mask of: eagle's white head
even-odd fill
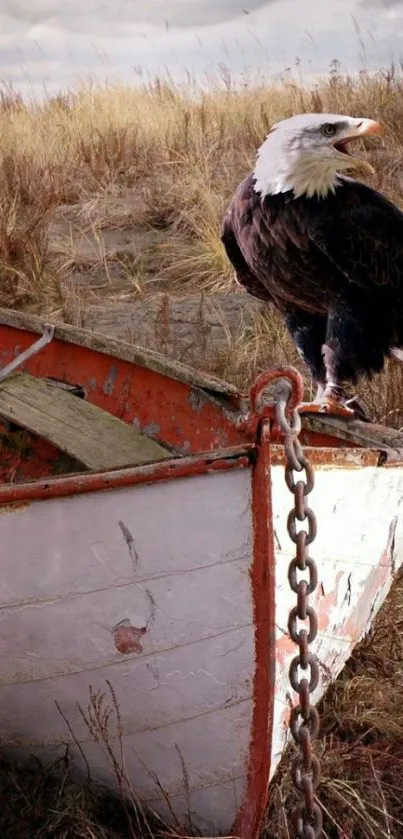
[[[274,125],[258,151],[256,165],[254,170],[255,190],[263,196],[293,191],[296,197],[303,195],[325,197],[329,191],[334,192],[339,179],[337,174],[345,170],[360,169],[367,172],[375,172],[369,163],[350,154],[348,146],[351,141],[370,135],[383,135],[383,128],[379,123],[367,118],[355,118],[343,115],[314,113],[296,115]]]

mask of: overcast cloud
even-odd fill
[[[101,79],[136,81],[140,67],[145,75],[164,74],[168,71],[174,78],[183,78],[185,71],[199,78],[212,73],[225,64],[235,74],[277,74],[290,67],[306,81],[328,68],[332,60],[340,59],[342,68],[351,72],[365,66],[371,69],[387,64],[400,56],[403,32],[403,0],[7,0],[0,0],[0,81],[11,82],[25,93],[43,94],[45,84],[48,91],[73,85],[91,75]]]
[[[403,0],[360,0],[360,5],[364,7],[380,7],[386,9],[391,9],[396,6],[403,5]]]
[[[267,0],[219,0],[159,0],[88,0],[18,0],[1,0],[0,9],[9,18],[32,24],[56,22],[68,31],[90,31],[94,34],[98,26],[103,30],[108,25],[123,27],[127,23],[164,26],[168,23],[172,27],[193,27],[213,25],[245,15],[245,11],[249,13],[268,5]],[[273,4],[282,0],[270,0]]]

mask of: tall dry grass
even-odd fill
[[[18,97],[9,93],[0,100],[0,263],[3,277],[25,279],[24,291],[45,304],[50,291],[40,266],[46,263],[46,242],[43,237],[50,209],[130,189],[134,208],[141,222],[167,232],[165,246],[160,249],[161,268],[171,288],[187,286],[215,291],[231,288],[232,276],[218,236],[224,207],[240,178],[248,171],[257,149],[273,121],[299,111],[326,110],[356,114],[368,114],[385,122],[389,131],[384,146],[372,150],[378,173],[373,183],[399,202],[402,197],[403,169],[402,141],[403,77],[393,70],[373,76],[363,74],[354,80],[332,74],[311,91],[292,84],[253,87],[237,90],[231,87],[203,92],[191,99],[190,92],[161,81],[139,89],[121,86],[88,88],[26,108]],[[10,283],[2,283],[8,301],[12,302]],[[25,262],[18,256],[26,244]]]
[[[118,270],[131,271],[133,295],[141,295],[158,277],[158,288],[175,295],[198,291],[209,293],[234,289],[234,277],[219,238],[222,213],[236,185],[249,169],[257,148],[274,121],[300,111],[329,111],[371,116],[384,122],[388,129],[384,144],[372,144],[368,150],[378,172],[372,182],[398,203],[403,202],[403,74],[398,67],[373,75],[365,72],[354,78],[341,76],[335,64],[332,72],[311,90],[289,82],[236,88],[227,74],[225,85],[198,92],[158,80],[140,88],[92,85],[27,107],[15,93],[5,90],[0,99],[0,305],[24,308],[72,320],[72,307],[78,310],[84,305],[67,281],[76,260],[73,242],[66,241],[63,253],[54,253],[49,233],[51,220],[68,212],[69,205],[81,206],[89,218],[86,230],[99,245],[101,267],[107,278],[111,267],[103,241],[104,233],[120,223],[107,215],[91,223],[91,208],[107,197],[112,201],[123,195],[130,208],[130,227],[159,233],[151,248],[151,262],[139,256],[128,266],[122,257]],[[295,360],[294,348],[271,313],[228,346],[228,357],[218,361],[219,371],[243,385],[270,361],[280,356]],[[391,375],[377,380],[375,391],[367,388],[373,415],[399,426],[403,421],[396,399],[390,397]]]

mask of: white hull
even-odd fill
[[[90,688],[107,692],[107,680],[113,685],[121,716],[126,774],[136,793],[162,815],[171,818],[155,777],[164,789],[179,819],[191,818],[193,826],[204,833],[229,832],[242,803],[251,757],[251,729],[254,704],[255,636],[251,574],[253,542],[251,469],[243,468],[157,483],[1,507],[0,542],[2,549],[0,692],[2,748],[21,758],[33,754],[46,761],[57,758],[69,742],[76,772],[85,773],[84,753],[94,781],[116,787],[116,776],[103,748],[92,740],[76,705],[87,708]],[[346,457],[344,466],[316,467],[316,483],[310,501],[318,520],[318,534],[311,551],[318,564],[319,584],[314,598],[319,616],[319,634],[313,648],[320,658],[322,678],[314,699],[319,699],[329,680],[334,679],[373,619],[403,561],[403,469],[352,466]],[[273,507],[276,553],[276,671],[270,776],[275,770],[286,742],[289,693],[288,666],[296,651],[286,634],[288,611],[295,601],[288,587],[287,568],[293,552],[285,521],[293,499],[285,485],[283,466],[272,466]],[[63,715],[74,733],[72,739]]]
[[[309,498],[318,520],[318,532],[310,551],[318,566],[318,587],[309,602],[317,609],[319,625],[318,636],[309,648],[319,657],[321,681],[313,696],[313,702],[319,701],[327,686],[340,672],[356,644],[369,630],[403,562],[403,471],[400,467],[390,468],[367,467],[359,468],[315,467],[315,487]],[[287,577],[288,564],[294,555],[286,527],[286,516],[292,497],[285,486],[283,468],[273,467],[273,503],[276,552],[276,687],[271,776],[276,769],[284,747],[284,729],[289,717],[288,694],[296,701],[296,695],[290,690],[288,678],[289,665],[296,652],[287,632],[288,612],[296,603],[296,597],[289,588]]]
[[[60,755],[59,744],[71,741],[64,721],[54,704],[57,699],[85,753],[95,781],[115,785],[116,778],[100,747],[93,743],[77,708],[77,701],[86,709],[89,699],[89,686],[104,691],[110,679],[118,700],[124,735],[126,771],[136,792],[161,811],[161,793],[147,771],[153,771],[169,794],[174,809],[184,818],[187,810],[181,755],[192,787],[191,809],[204,826],[232,819],[243,787],[251,721],[251,680],[253,676],[253,629],[248,574],[251,558],[250,474],[247,470],[177,480],[172,482],[36,502],[0,515],[0,539],[8,567],[2,575],[0,635],[5,641],[0,667],[1,742],[47,759]],[[123,654],[117,650],[113,629],[126,620],[139,631],[133,640],[134,652]],[[83,761],[72,747],[78,769],[84,771]]]

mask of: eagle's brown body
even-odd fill
[[[254,178],[250,174],[239,186],[224,218],[222,240],[239,281],[252,295],[271,302],[283,313],[296,343],[316,382],[324,382],[323,345],[327,345],[335,355],[334,380],[355,382],[362,373],[372,374],[382,369],[386,356],[393,347],[403,346],[403,213],[379,193],[357,181],[341,177],[335,191],[323,198],[302,196],[297,198],[290,192],[263,197],[254,190]]]

